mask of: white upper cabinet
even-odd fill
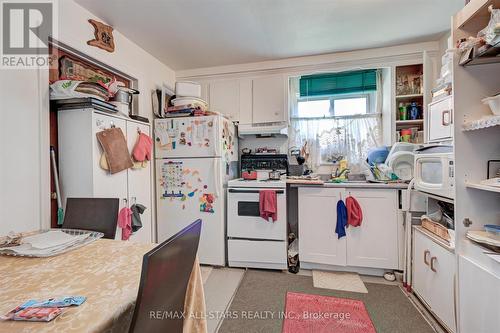
[[[282,122],[287,120],[285,106],[286,86],[284,76],[280,74],[276,75],[272,75],[253,79],[253,114],[252,123]]]
[[[238,122],[241,124],[251,124],[285,122],[288,118],[287,105],[286,101],[287,97],[287,82],[286,77],[280,74],[275,74],[259,77],[245,77],[210,80],[200,82],[202,90],[202,98],[208,102],[210,110],[218,112],[222,114],[232,121]]]
[[[449,140],[453,139],[453,113],[452,100],[451,96],[437,102],[431,103],[428,108],[428,142],[437,142]]]
[[[210,83],[207,81],[202,81],[204,82],[199,82],[201,86],[201,98],[207,102],[208,103],[210,103],[210,94],[209,96],[210,90]]]
[[[253,111],[252,96],[253,80],[250,78],[244,78],[239,80],[240,90],[239,88],[240,93],[239,108],[240,113],[239,114],[239,120],[240,124],[252,124],[253,118],[252,120]]]
[[[214,81],[210,83],[209,92],[210,110],[219,112],[228,118],[233,121],[240,121],[240,83],[238,79],[233,79],[229,80]]]

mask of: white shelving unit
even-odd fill
[[[396,100],[412,99],[419,98],[423,98],[423,94],[410,94],[406,95],[398,95],[396,96]]]
[[[483,230],[484,224],[493,224],[500,225],[500,189],[480,184],[481,180],[486,179],[487,161],[500,158],[500,126],[486,126],[485,117],[492,117],[489,107],[480,102],[484,97],[496,95],[500,86],[500,63],[479,62],[474,66],[459,66],[460,54],[453,54],[453,83],[454,127],[456,191],[455,198],[455,221],[456,253],[458,265],[458,281],[456,291],[458,296],[457,313],[457,329],[458,333],[497,331],[500,324],[498,313],[500,306],[500,263],[488,256],[483,247],[467,239],[466,235],[469,230]],[[471,0],[452,20],[452,41],[474,36],[489,23],[488,5],[492,5],[496,8],[500,8],[500,0]]]
[[[500,126],[500,116],[496,116],[490,115],[492,116],[486,116],[480,119],[465,122],[462,126],[463,131],[470,131],[482,129],[496,126]]]
[[[398,126],[411,125],[422,125],[424,121],[424,119],[418,119],[414,120],[397,120],[396,123]]]
[[[495,192],[500,193],[500,187],[490,186],[485,185],[478,183],[476,183],[466,182],[466,187],[468,188],[472,188],[485,191]]]

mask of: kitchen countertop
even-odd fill
[[[339,183],[329,183],[331,182],[318,183],[313,181],[303,180],[302,182],[298,182],[294,179],[293,181],[287,180],[287,185],[294,188],[301,187],[311,187],[334,188],[362,188],[385,189],[408,189],[408,184],[404,183],[375,183],[358,181]]]

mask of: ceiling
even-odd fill
[[[465,4],[463,0],[233,0],[74,0],[86,8],[173,69],[177,70],[245,63],[335,52],[396,45],[437,39],[444,31],[449,30],[451,16]]]

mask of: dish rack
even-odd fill
[[[73,236],[89,235],[87,237],[80,241],[71,244],[67,247],[54,251],[48,254],[23,254],[17,253],[11,250],[7,249],[0,250],[0,255],[12,256],[19,257],[27,257],[40,258],[56,256],[76,249],[82,247],[91,243],[103,237],[104,235],[102,232],[74,229],[52,228],[54,229],[44,229],[33,232],[26,233],[22,234],[21,233],[22,237],[32,236],[37,234],[41,234],[50,231],[61,231]]]

